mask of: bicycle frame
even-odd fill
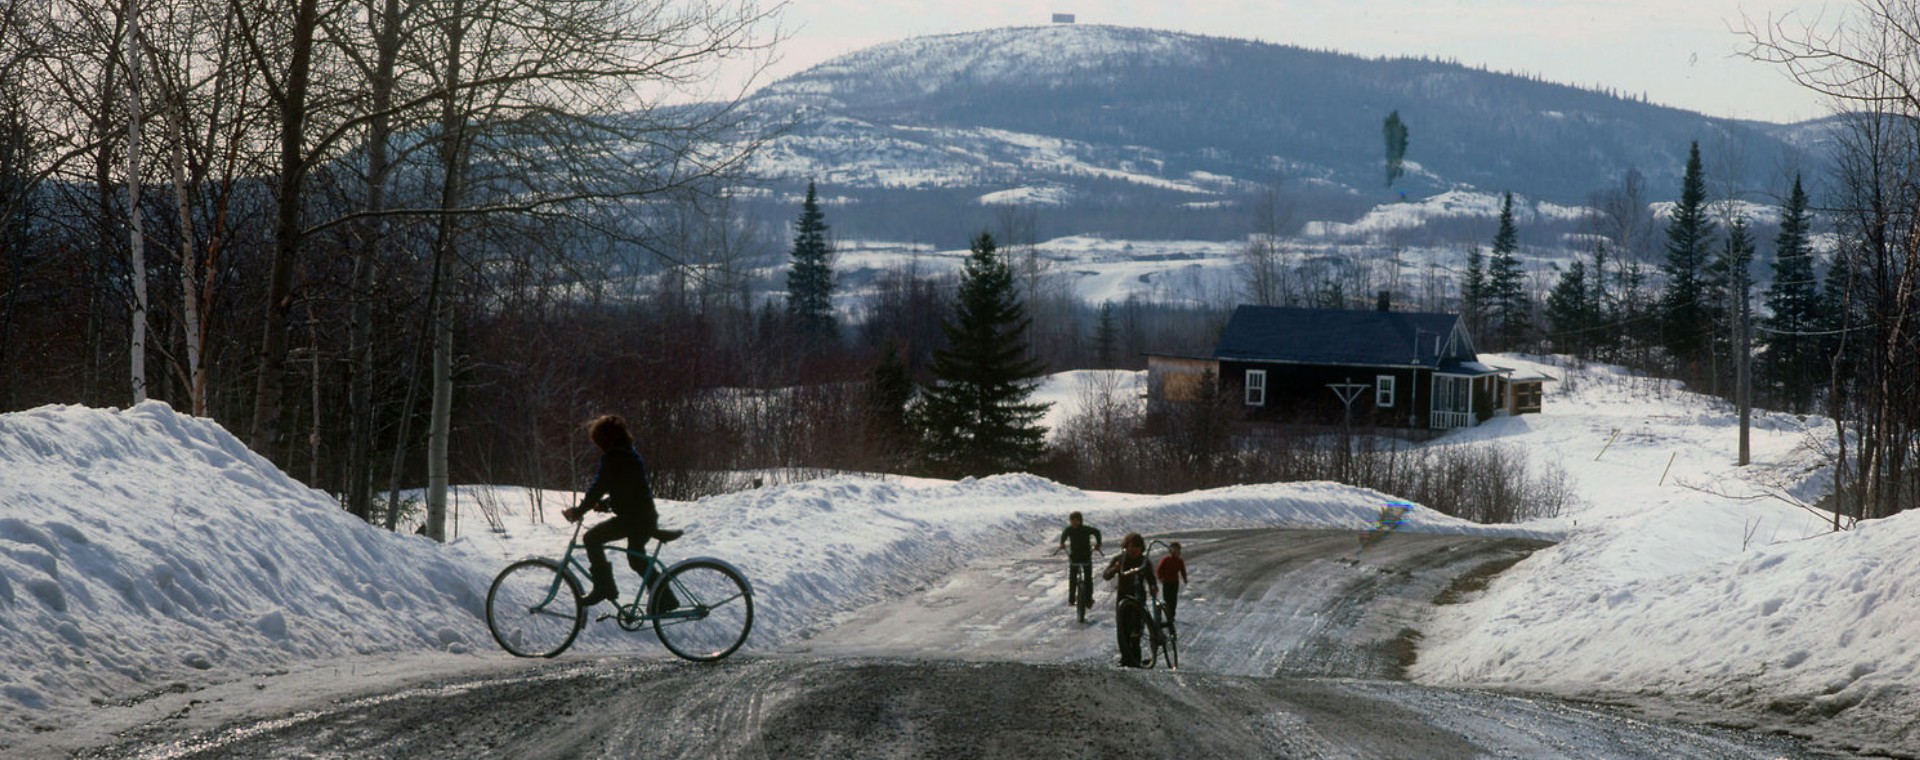
[[[659,558],[665,542],[654,541],[655,551],[649,555],[644,544],[638,550],[625,546],[607,546],[608,551],[617,551],[631,559],[636,555],[646,560],[646,569],[642,574],[642,583],[629,604],[617,604],[623,625],[635,626],[655,620],[697,619],[706,612],[702,606],[692,605],[656,614],[646,612],[641,602],[668,568]],[[581,538],[585,523],[584,519],[579,522],[560,563],[564,573],[573,574],[577,583],[582,578],[591,578],[591,573],[585,559],[587,548]],[[540,603],[541,608],[554,601],[563,584],[557,575],[547,598]],[[610,563],[615,559],[610,555],[608,559]]]

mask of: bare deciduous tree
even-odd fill
[[[1842,446],[1836,453],[1836,529],[1845,514],[1863,519],[1887,516],[1911,506],[1920,490],[1920,393],[1912,379],[1920,367],[1920,193],[1920,5],[1890,0],[1859,0],[1835,23],[1774,18],[1747,23],[1748,57],[1782,66],[1798,83],[1827,97],[1841,118],[1833,208],[1841,242],[1828,276],[1828,293],[1838,295],[1843,316],[1833,327],[1836,339],[1829,405]]]

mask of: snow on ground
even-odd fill
[[[1605,696],[1667,696],[1699,701],[1755,716],[1820,720],[1823,730],[1846,733],[1867,746],[1920,752],[1920,732],[1911,719],[1920,709],[1920,648],[1911,635],[1920,616],[1920,514],[1909,513],[1835,534],[1826,515],[1794,505],[1816,500],[1831,481],[1810,452],[1831,437],[1830,422],[1755,411],[1749,467],[1736,467],[1737,417],[1727,404],[1680,391],[1671,382],[1630,377],[1610,368],[1549,366],[1513,356],[1486,355],[1488,363],[1544,372],[1561,380],[1548,385],[1544,414],[1498,419],[1449,441],[1511,441],[1564,468],[1589,505],[1582,511],[1532,525],[1567,531],[1566,541],[1537,553],[1498,578],[1484,596],[1468,604],[1441,608],[1411,674],[1422,682]]]
[[[1070,235],[1036,243],[1033,248],[1045,261],[1050,270],[1078,300],[1092,304],[1126,301],[1130,297],[1166,303],[1207,303],[1232,292],[1244,243],[1191,240],[1111,240],[1096,236]],[[970,252],[967,248],[936,249],[921,245],[881,241],[837,240],[834,263],[839,276],[858,281],[870,280],[888,270],[914,270],[925,276],[959,272]],[[856,313],[869,294],[855,287],[837,295],[837,307],[849,314]]]
[[[305,487],[254,454],[219,426],[150,401],[125,411],[53,406],[0,416],[0,754],[31,734],[79,724],[90,709],[364,654],[459,656],[502,659],[483,624],[484,597],[493,575],[514,558],[557,555],[572,531],[554,518],[577,494],[483,487],[458,490],[458,533],[448,546],[363,525],[344,513],[328,495]],[[1075,508],[1114,531],[1289,525],[1356,528],[1372,517],[1388,496],[1329,483],[1252,486],[1164,497],[1084,492],[1028,475],[957,481],[839,477],[662,505],[663,524],[688,530],[666,553],[668,560],[702,554],[729,559],[752,578],[758,604],[750,651],[790,643],[854,607],[907,593],[977,557],[1047,545]],[[628,635],[609,625],[590,625],[576,645],[583,652],[663,652],[649,634]],[[1406,529],[1515,534],[1420,511]]]
[[[1396,230],[1419,228],[1432,219],[1457,218],[1498,218],[1502,206],[1504,195],[1466,190],[1453,190],[1406,202],[1379,205],[1353,223],[1314,221],[1305,224],[1302,231],[1306,237],[1337,239],[1375,236]],[[1577,220],[1592,213],[1590,209],[1515,197],[1515,223],[1522,225],[1543,220]]]
[[[1116,370],[1078,370],[1054,374],[1045,378],[1030,397],[1031,402],[1049,404],[1048,410],[1039,422],[1051,432],[1056,434],[1069,417],[1084,407],[1087,400],[1103,398],[1110,393],[1115,400],[1139,402],[1146,392],[1146,378],[1143,372]]]
[[[1734,467],[1736,429],[1728,406],[1618,370],[1490,354],[1489,363],[1550,374],[1544,414],[1504,417],[1432,444],[1503,443],[1564,472],[1585,503],[1570,513],[1516,527],[1486,529],[1417,509],[1407,530],[1519,533],[1565,539],[1510,569],[1468,603],[1442,607],[1428,626],[1412,675],[1422,682],[1601,696],[1667,697],[1697,701],[1746,715],[1820,720],[1818,728],[1909,754],[1920,751],[1909,717],[1919,711],[1920,648],[1906,635],[1920,615],[1920,515],[1905,515],[1834,534],[1823,516],[1789,502],[1815,500],[1828,480],[1809,448],[1831,432],[1821,419],[1756,413],[1751,466]],[[513,558],[554,554],[572,533],[552,517],[577,494],[477,487],[459,490],[460,532],[448,546],[365,527],[250,452],[218,426],[151,402],[124,411],[54,406],[0,416],[0,753],[29,733],[83,720],[92,706],[353,656],[426,656],[476,662],[502,661],[480,619],[491,576]],[[1327,483],[1253,485],[1162,497],[1084,491],[1017,474],[962,482],[844,476],[662,505],[663,523],[689,531],[667,551],[669,560],[703,553],[731,560],[753,579],[759,608],[750,650],[772,650],[829,625],[854,607],[911,592],[977,557],[1028,552],[1053,540],[1067,510],[1079,509],[1109,532],[1287,525],[1354,528],[1371,519],[1388,495]],[[597,623],[581,635],[580,651],[661,653],[652,637]],[[1077,373],[1048,380],[1036,397],[1072,405],[1089,377],[1139,383],[1127,373]]]

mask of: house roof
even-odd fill
[[[1242,305],[1235,309],[1212,356],[1224,360],[1352,366],[1436,367],[1445,359],[1452,363],[1477,362],[1477,357],[1466,340],[1454,341],[1461,318],[1449,314],[1362,310],[1317,309]]]

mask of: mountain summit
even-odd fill
[[[870,209],[930,203],[1042,204],[1118,235],[1150,232],[1110,228],[1158,224],[1179,228],[1215,226],[1221,210],[1273,183],[1306,205],[1357,209],[1405,195],[1419,197],[1452,189],[1506,190],[1572,204],[1638,170],[1657,196],[1675,187],[1691,141],[1737,159],[1707,169],[1762,186],[1779,167],[1803,164],[1782,126],[1715,118],[1602,92],[1426,59],[1377,59],[1236,39],[1100,25],[1054,25],[921,37],[860,50],[772,84],[750,98],[749,108],[792,125],[762,158],[762,172],[802,183],[808,177]],[[1382,123],[1394,111],[1410,129],[1406,175],[1387,186]]]

